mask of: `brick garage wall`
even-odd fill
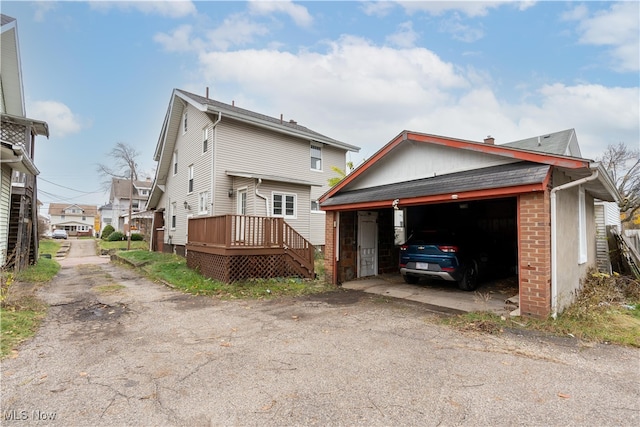
[[[542,318],[546,317],[550,314],[551,306],[551,238],[550,215],[550,198],[549,191],[520,195],[518,199],[519,257],[519,287],[521,315]]]
[[[340,234],[338,242],[340,248],[337,275],[338,283],[355,279],[357,276],[357,211],[340,212],[340,225],[339,230]]]
[[[327,211],[325,217],[325,236],[324,259],[324,264],[325,282],[333,284],[337,284],[337,278],[334,270],[335,248],[335,236],[334,221],[336,221],[337,213],[332,211]]]

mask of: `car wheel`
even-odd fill
[[[404,281],[408,284],[417,284],[419,280],[419,277],[415,276],[405,275],[403,277]]]
[[[459,289],[466,291],[471,291],[475,290],[478,286],[478,275],[477,268],[475,262],[473,262],[465,268],[462,278],[458,283]]]

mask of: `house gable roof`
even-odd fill
[[[187,104],[209,115],[212,122],[220,118],[227,118],[271,131],[309,141],[314,141],[348,151],[358,152],[360,148],[328,137],[292,121],[285,121],[204,97],[179,89],[174,89],[171,98],[162,127],[154,155],[154,160],[158,162],[156,174],[147,204],[147,209],[154,209],[159,201],[164,190],[169,173],[176,140],[180,128],[183,111]]]
[[[116,178],[112,178],[112,182],[110,194],[110,199],[113,200],[114,198],[123,199],[129,199],[131,191],[131,181],[126,179]],[[133,193],[132,198],[135,200],[147,200],[147,196],[143,196],[138,193],[138,189],[150,189],[152,183],[149,181],[139,181],[133,180]]]
[[[568,129],[566,130],[533,137],[503,144],[501,146],[542,152],[559,155],[577,157],[581,157],[581,153],[577,141],[575,129]]]
[[[60,203],[50,203],[49,205],[48,214],[60,216],[61,215],[74,216],[97,216],[97,206],[89,205],[74,204]],[[82,210],[82,213],[75,214],[69,213],[65,213],[65,210],[72,207],[76,207]]]
[[[2,80],[2,88],[4,99],[6,113],[22,117],[26,115],[24,103],[23,85],[18,37],[17,23],[16,19],[3,14],[0,17],[1,51],[2,59],[0,63],[0,77]]]

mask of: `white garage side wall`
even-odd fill
[[[474,169],[512,163],[514,160],[494,155],[478,152],[422,143],[405,142],[380,159],[372,168],[362,174],[357,181],[345,188],[349,190],[353,190],[366,188],[453,173]]]
[[[596,230],[594,200],[587,192],[585,196],[587,259],[585,263],[579,263],[579,186],[559,191],[556,195],[557,221],[556,227],[557,235],[557,274],[558,308],[560,312],[574,301],[576,291],[580,288],[580,282],[586,275],[588,269],[596,264]],[[555,186],[568,182],[567,178],[556,172],[553,181]]]

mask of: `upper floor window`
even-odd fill
[[[141,196],[147,196],[149,194],[149,190],[145,189],[140,189],[139,191]]]
[[[182,125],[183,123],[183,134],[187,132],[187,127],[188,129],[187,123],[188,115],[186,110],[183,114]]]
[[[321,171],[322,169],[322,149],[321,145],[311,144],[310,148],[311,164],[311,169]]]
[[[272,199],[273,213],[274,216],[281,216],[287,218],[296,218],[296,194],[291,194],[273,193]]]
[[[176,175],[178,172],[178,154],[176,150],[173,154],[173,175]]]
[[[311,203],[311,211],[314,212],[322,212],[320,208],[320,205],[318,201],[316,200],[312,200]]]
[[[203,135],[202,152],[204,153],[208,151],[209,130],[209,129],[210,128],[206,127],[204,128],[203,129]]]
[[[193,192],[194,176],[194,165],[190,165],[188,169],[188,193],[192,193]]]

